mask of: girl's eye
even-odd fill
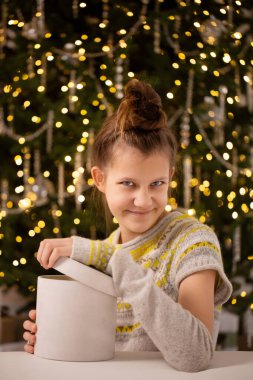
[[[164,184],[166,182],[160,181],[155,181],[157,182],[153,182],[151,185],[151,186],[156,187],[158,187]]]
[[[131,187],[135,185],[134,184],[132,181],[122,181],[121,184],[127,187]]]

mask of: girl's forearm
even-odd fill
[[[153,272],[150,270],[146,270],[136,263],[126,251],[116,251],[110,263],[109,263],[118,296],[125,298],[133,307],[134,314],[139,320],[143,328],[168,363],[177,370],[189,372],[195,372],[203,370],[207,368],[214,352],[212,338],[206,326],[189,312],[176,302],[153,282]]]
[[[107,273],[106,269],[109,261],[115,249],[115,246],[111,244],[101,240],[93,240],[77,236],[72,236],[73,241],[72,250],[70,258],[83,264],[95,267],[99,270]]]

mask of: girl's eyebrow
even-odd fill
[[[168,181],[169,177],[167,175],[166,177],[162,177],[156,178],[150,181],[150,183],[151,183],[159,181]],[[138,180],[133,179],[135,178],[127,177],[123,177],[118,179],[119,183],[121,181],[127,181],[138,182]]]

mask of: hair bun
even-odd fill
[[[136,128],[149,130],[161,128],[161,119],[164,123],[166,117],[162,109],[161,98],[149,84],[141,82],[136,79],[132,79],[127,85],[125,89],[125,96],[121,102],[117,112],[117,128],[122,132],[129,129]]]
[[[155,120],[159,119],[161,107],[161,100],[159,96],[149,84],[143,83],[136,79],[132,79],[127,85],[125,91],[125,99],[129,104],[133,112],[135,112],[139,115],[148,120]]]

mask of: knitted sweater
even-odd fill
[[[211,228],[201,223],[195,218],[177,211],[172,211],[166,215],[158,223],[145,233],[124,244],[118,244],[120,233],[120,227],[116,230],[105,240],[92,240],[74,236],[71,258],[85,264],[90,265],[108,274],[112,275],[117,293],[117,309],[116,350],[135,351],[155,351],[159,350],[170,365],[177,369],[191,372],[206,369],[213,355],[218,334],[221,305],[229,299],[232,291],[232,287],[224,272],[219,243],[215,234]],[[213,334],[212,338],[206,326],[178,303],[179,285],[182,280],[193,273],[211,268],[218,272],[219,278],[215,291],[214,301],[215,305]]]

